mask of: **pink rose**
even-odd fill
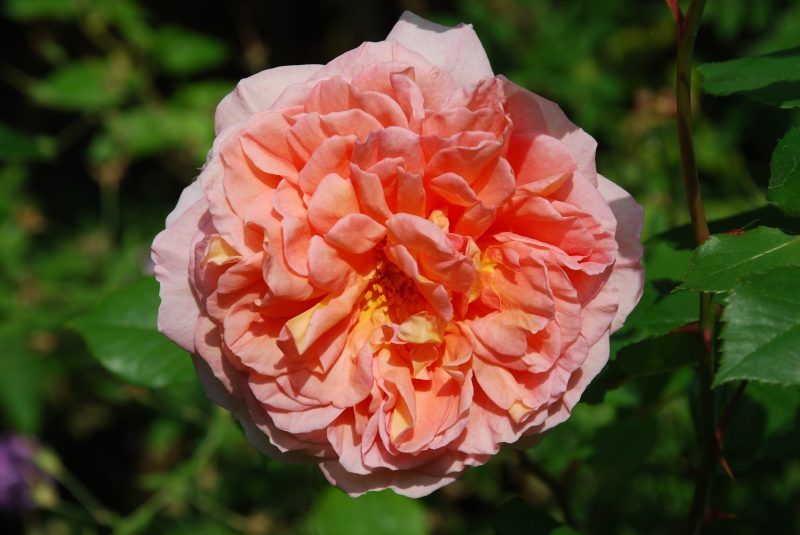
[[[641,209],[627,193],[595,172],[595,141],[566,118],[557,105],[493,74],[483,48],[470,25],[447,29],[406,12],[384,42],[366,43],[324,65],[278,67],[242,80],[216,109],[216,140],[199,179],[187,188],[152,246],[156,275],[161,285],[160,330],[194,356],[198,374],[210,398],[235,413],[253,444],[274,457],[317,462],[329,480],[353,495],[387,487],[407,496],[422,496],[454,480],[468,466],[484,464],[503,445],[542,432],[565,420],[587,385],[608,360],[610,334],[621,326],[641,295]]]

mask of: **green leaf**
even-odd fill
[[[782,266],[760,274],[755,274],[741,281],[726,299],[721,336],[723,341],[721,363],[715,378],[715,385],[737,380],[751,380],[784,385],[800,385],[800,266]]]
[[[309,531],[316,535],[423,535],[427,533],[426,513],[422,503],[399,495],[391,491],[371,492],[357,498],[352,498],[337,489],[329,487],[321,494],[307,518]]]
[[[678,292],[670,293],[675,284],[664,281],[648,281],[641,299],[635,310],[628,317],[623,328],[612,336],[611,342],[613,355],[622,348],[649,338],[665,335],[677,328],[698,320],[699,312],[699,303],[696,296],[687,292]]]
[[[113,116],[106,124],[106,130],[97,134],[89,150],[91,161],[100,162],[106,161],[112,157],[141,158],[158,154],[171,150],[177,150],[184,154],[193,154],[198,162],[203,161],[214,139],[213,120],[213,112],[207,109],[171,105],[167,107],[144,106],[128,109]]]
[[[229,52],[225,43],[217,39],[181,27],[168,25],[161,28],[154,41],[153,53],[155,61],[166,71],[173,74],[184,75],[206,70],[220,65],[227,59]]]
[[[698,356],[705,350],[696,334],[680,332],[651,338],[624,347],[618,351],[615,360],[611,361],[591,383],[583,397],[583,401],[590,403],[598,403],[602,401],[607,391],[612,390],[630,381],[674,371],[687,366],[694,366],[698,361]],[[696,301],[696,294],[687,294],[692,296]]]
[[[600,428],[592,439],[594,451],[590,458],[590,462],[596,466],[624,471],[631,473],[639,466],[644,463],[656,444],[658,430],[653,419],[640,415],[615,420],[610,425]]]
[[[0,123],[0,159],[17,161],[24,160],[29,160],[51,155],[53,151],[52,141],[46,138],[40,138],[34,137],[14,129],[3,123]]]
[[[44,19],[67,20],[75,17],[81,13],[81,4],[79,0],[6,0],[5,11],[9,18],[21,21],[26,21],[36,19]]]
[[[707,92],[714,95],[742,94],[765,104],[787,108],[800,107],[800,47],[793,48],[760,56],[747,57],[723,62],[706,64],[699,67],[702,78],[701,86]]]
[[[800,409],[800,390],[793,388],[786,388],[771,384],[757,383],[750,383],[747,388],[747,395],[757,402],[766,410],[766,435],[778,434],[790,430]]]
[[[0,356],[0,412],[14,430],[29,433],[36,433],[39,429],[41,421],[41,409],[48,371],[40,357],[29,349],[29,332],[20,324],[7,324],[0,331],[0,341],[5,349]]]
[[[165,150],[171,146],[180,127],[180,122],[174,120],[168,110],[156,108],[143,107],[130,109],[116,115],[109,121],[108,126],[111,138],[120,151],[129,156],[140,157],[155,154]]]
[[[82,0],[87,2],[86,9],[101,20],[105,19],[119,30],[120,34],[128,41],[144,50],[149,50],[155,33],[151,23],[148,22],[148,13],[138,0]]]
[[[769,201],[789,215],[800,218],[800,128],[792,128],[781,140],[773,153],[771,163],[771,174],[767,197]]]
[[[745,211],[732,216],[710,221],[709,226],[712,234],[724,233],[731,230],[753,228],[757,226],[774,227],[793,234],[800,234],[800,219],[787,217],[783,212],[771,205],[766,205],[761,207]],[[693,231],[690,224],[685,224],[661,233],[648,240],[648,245],[651,249],[655,245],[675,251],[692,250],[696,247],[694,242]],[[661,266],[655,265],[648,255],[647,276],[652,279],[673,278],[669,276],[651,276],[650,274],[660,270]],[[682,278],[686,271],[685,266],[678,275],[678,279]],[[660,263],[662,254],[655,260]],[[648,253],[648,247],[644,252]]]
[[[158,285],[154,279],[147,277],[140,280],[111,294],[90,311],[74,320],[75,329],[85,338],[91,351],[103,366],[124,380],[138,385],[155,388],[193,381],[196,377],[188,354],[159,333],[156,326],[157,311],[159,304]]]
[[[135,78],[128,68],[118,65],[112,65],[112,62],[99,59],[85,59],[70,63],[52,73],[45,79],[34,85],[31,91],[32,98],[40,104],[59,109],[92,112],[115,106],[122,102],[133,85]]]
[[[190,83],[174,92],[170,99],[171,104],[181,108],[202,110],[210,113],[212,117],[215,109],[224,96],[231,92],[235,86],[235,82],[220,80],[210,80],[208,81]]]
[[[739,235],[731,234],[713,235],[694,252],[690,261],[685,278],[679,289],[713,292],[723,292],[732,290],[739,279],[754,273],[762,272],[778,266],[800,266],[800,236],[788,235],[779,230],[766,227],[760,227]]]

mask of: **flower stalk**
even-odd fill
[[[668,2],[676,19],[677,37],[676,86],[677,123],[683,178],[695,243],[699,246],[709,237],[710,233],[704,210],[696,162],[692,129],[692,107],[691,98],[692,62],[695,42],[706,0],[691,0],[685,15],[681,13],[677,2]],[[700,389],[699,395],[702,454],[700,467],[697,473],[694,493],[687,526],[687,533],[700,533],[704,521],[718,454],[716,433],[714,399],[711,388],[714,374],[715,334],[716,317],[711,294],[701,292],[699,330],[704,342],[705,351],[701,354],[698,370]]]

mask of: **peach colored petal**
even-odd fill
[[[229,127],[246,119],[252,114],[269,108],[280,94],[289,85],[305,81],[320,69],[322,65],[298,65],[296,66],[282,66],[260,72],[240,81],[233,92],[226,96],[217,107],[215,118],[215,130],[217,134]]]
[[[418,52],[443,71],[450,73],[458,86],[465,86],[493,76],[490,64],[480,41],[470,25],[461,25],[455,28],[450,28],[432,23],[406,10],[387,37],[387,40],[395,40],[410,49]]]
[[[614,285],[619,293],[619,307],[612,326],[612,332],[618,330],[638,302],[642,294],[644,283],[644,274],[641,263],[643,249],[640,237],[642,227],[643,215],[642,207],[624,190],[601,175],[597,175],[599,190],[608,203],[618,222],[615,238],[619,245],[619,251],[610,282]]]
[[[387,229],[369,217],[360,213],[352,213],[346,215],[337,221],[324,236],[325,241],[343,251],[355,254],[361,254],[373,249],[379,243],[383,240]]]
[[[289,146],[287,136],[291,126],[285,114],[281,111],[264,111],[250,118],[245,126],[238,140],[244,153],[252,164],[262,172],[273,175],[293,177],[297,175],[298,169],[292,152]],[[226,173],[226,179],[236,178],[240,180],[247,179],[249,174],[239,169],[238,172]],[[240,195],[249,195],[247,190],[239,192],[234,187],[225,190],[229,196],[231,191]],[[234,163],[225,159],[226,151],[223,147],[223,159],[229,166]],[[232,137],[226,145],[237,143],[237,137]]]
[[[430,188],[447,201],[453,204],[461,206],[470,206],[478,201],[477,194],[473,191],[468,182],[456,173],[448,172],[435,177],[429,181]]]
[[[328,244],[322,237],[316,235],[312,237],[308,251],[309,271],[310,280],[316,287],[333,292],[341,291],[349,282],[351,277],[355,272],[356,266],[349,262],[356,259],[350,258],[342,251]]]
[[[313,194],[323,178],[331,174],[336,174],[347,177],[349,169],[352,150],[355,136],[332,136],[320,145],[314,152],[299,174],[298,181],[301,190],[306,194]]]
[[[366,69],[373,65],[388,62],[398,63],[414,69],[416,83],[421,91],[427,108],[436,109],[443,103],[456,87],[456,83],[448,72],[442,70],[432,64],[421,55],[394,41],[385,41],[376,43],[364,43],[359,47],[340,56],[332,61],[315,73],[312,79],[321,79],[338,76],[346,80],[351,80]]]
[[[291,334],[298,350],[301,354],[305,351],[325,332],[350,315],[366,284],[363,278],[357,277],[353,282],[338,294],[332,294],[324,298],[306,311],[292,318],[286,322],[286,327]]]
[[[427,213],[426,204],[427,197],[426,196],[421,173],[410,173],[402,169],[398,169],[397,176],[396,206],[395,211],[416,215],[424,217]]]
[[[154,239],[152,256],[155,267],[155,275],[161,286],[159,295],[161,300],[158,315],[158,329],[187,351],[194,352],[194,333],[199,311],[197,300],[189,284],[189,264],[191,256],[187,253],[191,248],[191,243],[197,231],[200,219],[209,207],[204,199],[200,199],[182,213],[163,231]],[[189,187],[196,190],[196,184]]]
[[[531,92],[509,81],[504,76],[498,76],[503,83],[506,96],[506,109],[515,126],[515,131],[532,133],[539,132],[546,134],[562,141],[569,149],[581,173],[592,183],[596,183],[595,155],[597,144],[595,140],[571,122],[557,104]]]
[[[385,196],[384,189],[379,176],[373,172],[364,171],[356,165],[351,164],[351,170],[352,184],[357,195],[359,203],[363,212],[370,217],[381,223],[391,216],[392,212],[390,210]]]
[[[526,352],[528,345],[527,339],[528,335],[536,333],[545,327],[549,321],[548,318],[526,313],[519,310],[504,310],[490,313],[470,322],[470,330],[493,352],[499,353],[500,355],[522,357]]]
[[[222,353],[221,347],[222,341],[218,327],[207,315],[201,314],[198,318],[195,333],[195,344],[196,352],[193,356],[193,361],[201,384],[207,396],[215,403],[229,410],[234,410],[240,404],[234,387],[237,371],[227,362]]]
[[[308,205],[308,218],[315,231],[323,235],[332,229],[339,220],[348,215],[359,212],[358,202],[352,183],[338,174],[329,174],[322,179],[313,193],[310,197]]]
[[[525,133],[520,135],[512,135],[509,147],[508,160],[515,172],[517,179],[517,185],[522,186],[529,183],[572,174],[577,168],[571,153],[564,143],[548,135],[533,135]]]

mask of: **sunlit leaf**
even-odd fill
[[[26,21],[34,19],[46,19],[65,20],[73,18],[81,13],[81,0],[6,0],[5,5],[5,12],[10,18],[22,21]]]
[[[788,214],[796,217],[800,216],[800,128],[792,128],[781,140],[773,153],[771,163],[771,174],[768,191],[768,198],[770,202]]]
[[[742,58],[723,62],[703,64],[699,69],[702,76],[702,88],[710,94],[719,95],[741,94],[766,104],[787,108],[800,107],[800,47],[764,55]]]
[[[232,91],[235,87],[235,82],[222,80],[210,80],[201,82],[191,83],[175,91],[170,100],[173,105],[182,108],[202,109],[212,113],[224,96]]]
[[[721,363],[715,379],[715,385],[735,380],[752,380],[785,385],[800,385],[800,266],[782,266],[763,273],[754,275],[740,282],[726,300],[721,337],[723,341]]]
[[[202,163],[214,139],[213,120],[213,109],[201,108],[190,106],[179,106],[177,104],[163,107],[149,106],[134,107],[116,114],[106,123],[106,130],[97,134],[89,150],[90,159],[95,162],[102,162],[113,156],[135,159],[151,156],[170,151],[179,151],[182,155],[191,154],[198,163]]]
[[[159,30],[154,43],[154,58],[161,67],[167,72],[180,75],[193,73],[217,66],[226,60],[228,56],[228,49],[225,43],[209,36],[176,26],[164,26]]]
[[[125,98],[133,83],[135,77],[122,66],[114,66],[111,62],[100,59],[85,59],[70,63],[56,70],[45,79],[32,86],[31,95],[34,100],[43,105],[59,109],[92,112],[120,104]]]
[[[85,339],[92,353],[101,364],[124,380],[138,385],[157,388],[195,380],[195,374],[188,354],[157,331],[156,320],[159,302],[158,285],[153,278],[144,278],[111,294],[90,311],[74,320],[75,327]]]
[[[309,531],[315,535],[423,535],[428,533],[425,510],[420,502],[398,495],[390,491],[372,492],[353,499],[335,488],[327,488],[321,495],[309,514],[308,521]]]
[[[800,236],[789,235],[779,230],[765,226],[739,234],[727,234],[713,235],[695,251],[689,264],[684,283],[679,287],[683,289],[713,292],[723,292],[732,290],[737,280],[754,273],[763,272],[778,266],[800,266]]]
[[[34,159],[51,155],[53,151],[52,142],[45,138],[38,138],[19,131],[3,123],[0,123],[0,160],[12,160],[17,161]]]

